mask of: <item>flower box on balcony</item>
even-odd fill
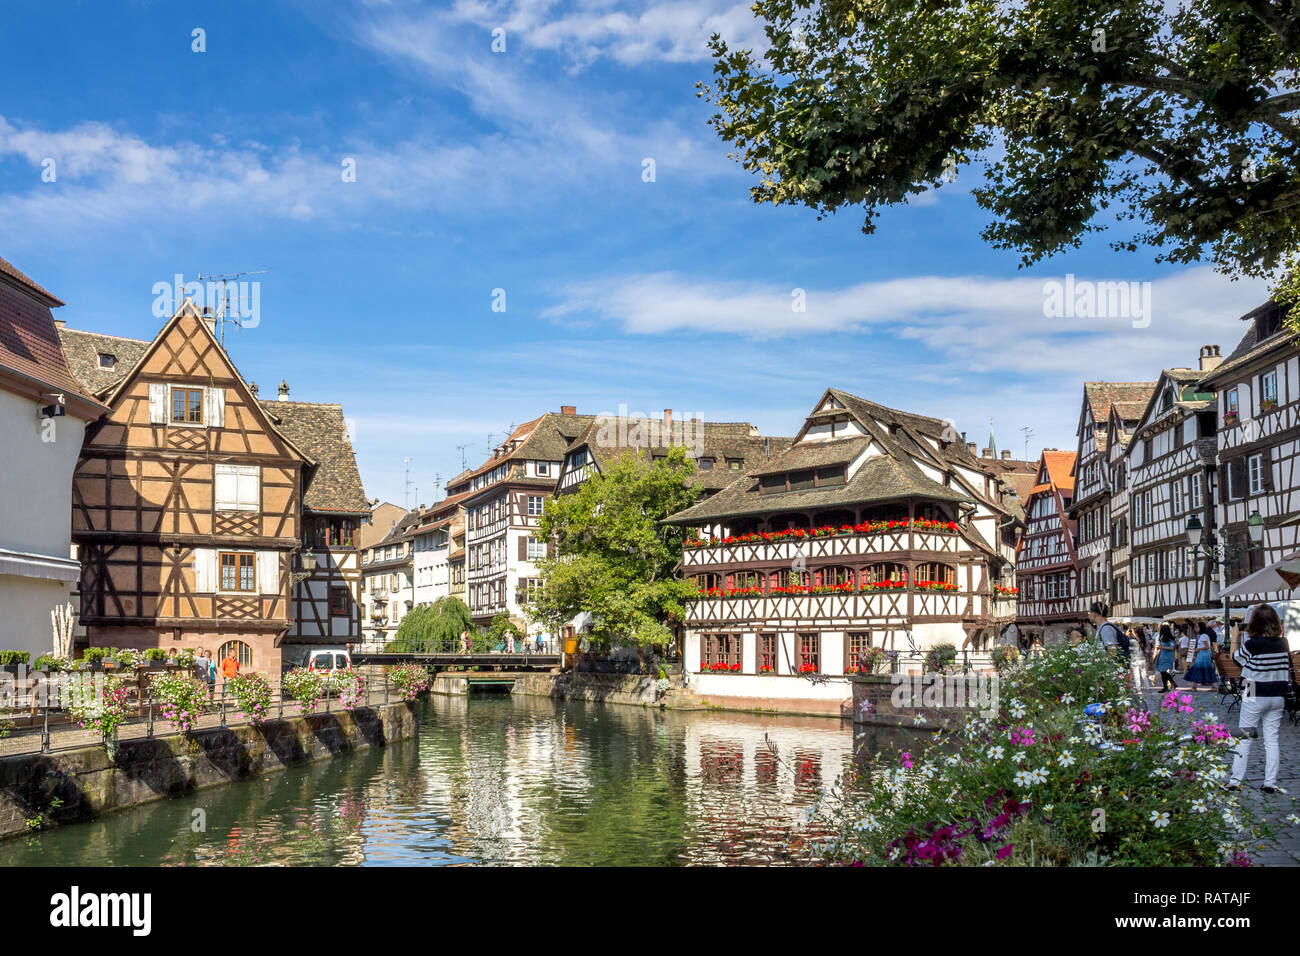
[[[1269,411],[1275,409],[1278,403],[1276,399],[1266,399],[1261,402],[1261,411]]]
[[[925,519],[898,519],[898,520],[862,522],[854,525],[826,526],[810,529],[795,528],[776,532],[759,532],[707,540],[692,538],[684,541],[683,546],[689,549],[753,543],[773,543],[788,540],[876,534],[914,530],[932,533],[952,534],[960,530],[955,522],[942,522]]]
[[[1225,425],[1229,425],[1236,424],[1239,419],[1239,412],[1227,412],[1223,417],[1223,421]]]
[[[729,663],[715,662],[715,663],[703,665],[702,670],[711,674],[738,674],[741,670],[741,663]]]

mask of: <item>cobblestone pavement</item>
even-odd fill
[[[1274,831],[1274,838],[1266,848],[1250,854],[1257,864],[1272,866],[1300,866],[1300,827],[1287,821],[1286,816],[1292,813],[1300,814],[1300,727],[1284,716],[1279,736],[1280,749],[1279,792],[1268,796],[1259,790],[1264,778],[1264,750],[1262,741],[1257,740],[1253,745],[1241,794],[1242,802],[1264,818]],[[1240,705],[1228,712],[1228,703],[1215,691],[1196,691],[1178,675],[1177,682],[1180,689],[1192,695],[1197,712],[1209,710],[1235,734],[1239,731]],[[1148,705],[1153,710],[1159,709],[1162,694],[1158,686],[1153,688],[1149,683],[1145,689]]]

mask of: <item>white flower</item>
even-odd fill
[[[1012,762],[1017,763],[1022,762],[1025,758],[1025,753],[1022,749],[1022,751],[1018,751],[1011,756]]]
[[[1038,768],[1040,769],[1035,769],[1030,772],[1031,782],[1035,784],[1045,783],[1048,777],[1048,772],[1046,768]]]
[[[1298,816],[1294,813],[1290,813],[1285,819],[1294,825],[1300,825],[1300,816]]]
[[[1204,799],[1199,798],[1191,802],[1191,810],[1194,812],[1203,814],[1208,812],[1208,805]]]
[[[1032,784],[1033,778],[1032,773],[1022,770],[1015,774],[1013,781],[1018,787],[1027,787]]]
[[[1067,739],[1068,744],[1076,745],[1081,742],[1081,738],[1076,735]]]
[[[1074,699],[1072,695],[1067,694],[1062,697],[1060,702],[1067,705],[1074,703]]]
[[[1094,800],[1097,800],[1101,798],[1103,791],[1102,787],[1098,785],[1095,785],[1090,788],[1090,793]]]
[[[1150,776],[1156,778],[1167,778],[1172,777],[1172,773],[1169,769],[1161,767],[1151,772]]]
[[[1025,716],[1026,710],[1023,704],[1017,699],[1013,699],[1009,705],[1010,712],[1013,717],[1021,718]]]
[[[1149,820],[1158,829],[1163,828],[1168,826],[1170,822],[1170,815],[1168,812],[1152,811]]]
[[[925,719],[923,715],[918,713],[914,716],[913,721],[914,725],[921,725],[925,723]]]
[[[1075,763],[1075,759],[1069,751],[1063,751],[1058,758],[1058,764],[1063,767],[1070,767]]]
[[[990,759],[996,761],[1001,760],[1005,753],[1004,748],[1000,746],[994,746],[989,748],[987,754]]]

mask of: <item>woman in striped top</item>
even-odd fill
[[[1281,624],[1276,612],[1269,604],[1262,604],[1255,609],[1248,624],[1248,637],[1239,648],[1240,630],[1234,625],[1232,634],[1233,658],[1241,666],[1244,689],[1240,720],[1240,738],[1232,768],[1229,789],[1240,790],[1246,770],[1253,738],[1262,734],[1265,748],[1265,780],[1260,790],[1270,794],[1276,792],[1279,767],[1279,730],[1284,711],[1285,695],[1292,678],[1288,641],[1282,636]]]

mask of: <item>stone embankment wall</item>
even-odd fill
[[[342,712],[323,713],[270,721],[260,727],[246,725],[197,731],[189,737],[178,735],[121,741],[116,758],[111,760],[102,745],[46,754],[27,754],[0,758],[0,838],[29,830],[28,820],[40,819],[42,826],[89,819],[107,811],[137,805],[264,774],[304,762],[333,757],[417,734],[416,705],[397,702]]]

